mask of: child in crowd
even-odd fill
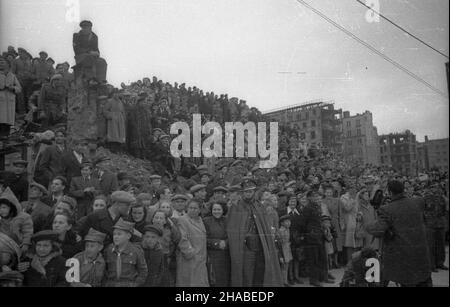
[[[334,252],[333,241],[337,234],[332,224],[331,223],[331,217],[324,215],[326,216],[322,216],[322,227],[324,234],[325,250],[327,257],[328,264],[328,268],[332,268],[333,266],[334,256]]]
[[[284,215],[279,220],[280,227],[279,228],[279,239],[281,247],[281,251],[282,251],[280,259],[281,268],[283,276],[283,281],[285,286],[289,286],[288,280],[288,276],[289,266],[293,264],[291,262],[293,258],[290,245],[290,231],[291,221],[289,215]]]
[[[106,261],[108,264],[106,272],[106,287],[134,287],[141,286],[146,280],[148,272],[147,266],[142,249],[130,242],[134,229],[134,224],[130,222],[127,222],[120,218],[114,227],[113,236],[113,242],[107,249],[105,253]]]
[[[162,279],[164,271],[165,266],[164,261],[164,256],[160,242],[162,235],[161,229],[152,225],[147,225],[144,230],[143,238],[141,244],[143,249],[146,262],[148,266],[148,273],[146,281],[143,286],[150,287],[158,287],[162,286]]]
[[[103,244],[107,234],[102,233],[91,228],[84,239],[85,247],[84,251],[77,254],[73,257],[79,261],[80,269],[80,282],[71,283],[71,287],[101,287],[105,272],[106,263],[101,252],[104,246]]]

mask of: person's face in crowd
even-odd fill
[[[219,204],[213,204],[212,208],[212,212],[213,218],[214,216],[217,220],[218,219],[222,217],[224,212],[222,206]]]
[[[21,164],[15,164],[13,168],[13,172],[17,175],[21,175],[25,173],[26,169],[25,165]]]
[[[289,197],[288,204],[289,208],[294,209],[297,207],[297,201],[296,197],[291,197],[290,199]]]
[[[286,191],[289,193],[293,194],[295,190],[294,189],[293,187],[290,187],[286,188]]]
[[[324,175],[325,178],[328,179],[332,178],[332,174],[331,170],[327,170]]]
[[[164,192],[161,196],[160,199],[163,200],[170,200],[172,197],[172,193],[170,189],[171,188],[166,188],[165,190],[164,188]]]
[[[205,174],[201,176],[201,184],[207,185],[209,182],[209,175]]]
[[[5,71],[9,69],[9,67],[8,63],[5,59],[1,58],[0,59],[0,71]]]
[[[97,242],[86,241],[85,244],[85,252],[88,258],[93,259],[95,259],[99,254],[103,248],[103,244],[101,244]]]
[[[289,229],[291,225],[291,220],[289,219],[285,219],[281,224],[284,228]]]
[[[65,135],[61,132],[57,132],[55,135],[55,143],[59,145],[63,145],[65,141]]]
[[[160,187],[161,183],[161,179],[155,179],[151,180],[151,187],[155,189],[158,189]]]
[[[146,231],[142,239],[142,244],[144,248],[148,248],[153,249],[158,242],[159,240],[159,236],[153,232],[149,231]]]
[[[74,149],[77,153],[82,154],[86,153],[87,147],[88,146],[84,143],[78,143],[75,147]]]
[[[131,208],[131,214],[132,218],[135,223],[141,222],[144,218],[145,212],[144,207],[133,207],[135,208]]]
[[[273,192],[276,188],[276,184],[272,182],[271,181],[268,185],[268,187],[269,191]]]
[[[52,249],[52,241],[48,240],[43,240],[36,243],[36,253],[38,257],[45,257],[49,255],[51,253]]]
[[[55,178],[52,182],[51,186],[51,190],[53,194],[59,193],[64,191],[65,187],[61,181],[62,180],[56,179]]]
[[[102,210],[100,209],[105,209],[107,206],[106,202],[104,201],[106,200],[100,199],[96,199],[93,204],[93,211]]]
[[[270,191],[264,191],[261,197],[261,200],[264,201],[270,198],[272,194],[271,195]]]
[[[195,202],[191,202],[188,206],[187,211],[187,215],[191,218],[197,218],[199,215],[200,211],[200,207],[199,203]]]
[[[302,207],[302,208],[306,206],[308,203],[308,198],[305,196],[304,196],[300,198],[300,207]]]
[[[117,210],[120,216],[123,217],[127,217],[129,214],[129,212],[131,205],[127,203],[119,203],[121,202],[117,203]]]
[[[166,224],[166,216],[164,212],[161,212],[159,211],[155,213],[152,220],[152,224],[162,227]]]
[[[321,182],[320,181],[318,177],[313,177],[312,179],[312,183],[313,185],[317,185]]]
[[[201,200],[205,200],[207,195],[206,189],[202,189],[200,190],[195,193],[195,197]]]
[[[186,201],[182,199],[177,199],[172,202],[172,203],[175,210],[179,212],[183,212],[186,208]]]
[[[63,215],[56,215],[53,222],[52,227],[53,230],[59,234],[64,234],[72,228],[73,227],[69,224],[67,216]]]
[[[165,216],[170,216],[171,214],[172,208],[170,202],[166,201],[164,202],[162,202],[159,207],[160,210],[165,211],[163,212],[167,215]]]
[[[282,167],[286,167],[288,163],[288,160],[285,158],[284,158],[280,160],[280,166]]]
[[[225,192],[221,191],[218,191],[214,192],[214,193],[213,197],[219,199],[226,199],[227,196]]]
[[[85,178],[87,178],[91,176],[92,172],[92,170],[90,166],[84,166],[81,170],[81,175]]]
[[[43,196],[42,192],[39,188],[32,186],[34,187],[30,187],[29,192],[29,199],[39,199]]]
[[[230,193],[230,199],[231,203],[237,203],[240,199],[240,193],[237,191],[235,192]]]
[[[55,216],[56,215],[60,214],[64,212],[68,212],[72,213],[73,212],[71,206],[68,204],[64,202],[59,202],[55,207],[54,214],[55,212]]]
[[[245,190],[243,193],[243,198],[246,200],[251,200],[253,197],[255,192],[253,191],[255,190]]]
[[[351,197],[355,197],[356,195],[356,189],[353,187],[349,187],[348,192]]]
[[[281,173],[278,177],[278,181],[282,182],[286,182],[288,179],[286,174],[284,172],[282,175]]]
[[[332,198],[333,196],[333,190],[331,189],[326,189],[325,192],[325,197],[328,198]]]
[[[363,190],[360,195],[361,195],[361,197],[363,200],[368,201],[370,200],[369,193],[367,190]]]
[[[42,52],[39,56],[42,61],[45,61],[47,59],[47,55],[43,53]]]
[[[5,204],[0,204],[0,216],[1,218],[5,218],[5,219],[9,217],[11,210],[9,206]]]
[[[127,243],[128,243],[131,237],[131,233],[128,232],[120,229],[114,229],[113,234],[113,241],[116,246],[122,246]]]
[[[92,27],[88,25],[85,25],[81,27],[81,32],[84,34],[90,34],[92,31]]]

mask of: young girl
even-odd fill
[[[331,223],[331,218],[328,216],[324,215],[323,217],[322,215],[322,227],[324,234],[325,247],[325,251],[327,256],[328,264],[328,268],[331,268],[333,264],[334,258],[334,254],[333,241],[336,235],[336,233]]]
[[[293,258],[290,245],[290,231],[289,229],[291,225],[290,215],[286,215],[281,217],[279,221],[280,225],[279,230],[279,239],[280,241],[282,254],[280,258],[281,266],[283,277],[284,285],[289,287],[288,278],[288,274],[289,268],[292,264],[291,262]]]

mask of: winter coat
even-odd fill
[[[348,247],[355,248],[356,246],[355,236],[356,228],[356,219],[358,211],[358,205],[356,199],[352,199],[348,193],[341,196],[342,207],[343,213],[342,219],[343,217],[343,225],[341,225],[341,233],[344,237],[343,246]]]
[[[111,98],[107,101],[103,108],[103,114],[107,120],[106,141],[124,144],[126,139],[126,122],[125,111],[123,103],[118,99]]]
[[[21,86],[18,80],[14,74],[10,72],[5,73],[0,71],[0,124],[15,125],[16,101],[16,94],[19,94],[22,90]],[[14,88],[12,91],[6,88],[8,87]]]

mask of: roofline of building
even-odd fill
[[[321,107],[323,106],[334,105],[334,100],[329,100],[327,101],[323,99],[317,99],[310,101],[301,103],[283,107],[278,108],[269,110],[262,112],[263,115],[270,115],[274,113],[284,112],[287,111],[298,108],[301,109],[313,106]]]

